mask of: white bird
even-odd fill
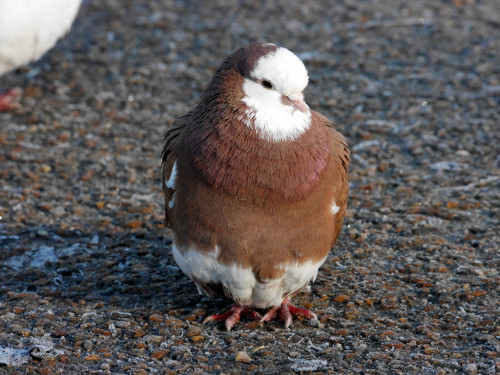
[[[0,0],[0,76],[20,66],[38,59],[45,53],[54,46],[58,39],[68,32],[78,12],[82,0]],[[20,89],[14,89],[4,94],[0,94],[0,111],[9,110],[16,106],[16,101],[20,95]]]

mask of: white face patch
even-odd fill
[[[306,88],[308,81],[308,73],[303,63],[298,57],[288,50],[280,47],[275,52],[270,53],[259,59],[250,75],[250,78],[246,78],[243,85],[244,96],[243,101],[249,108],[245,113],[248,119],[253,119],[255,128],[261,137],[269,141],[284,141],[296,139],[310,127],[311,117],[309,109],[304,113],[297,109],[290,103],[285,103],[282,98],[300,93]],[[272,88],[266,88],[261,85],[262,79],[271,82]],[[247,125],[251,125],[251,121],[245,121]]]
[[[306,87],[308,83],[308,73],[303,63],[294,53],[283,47],[279,47],[276,51],[268,54],[258,60],[253,70],[250,74],[251,78],[257,80],[266,79],[270,81],[275,89],[283,95],[287,96],[297,92],[302,92]]]
[[[286,295],[293,293],[303,287],[311,280],[316,278],[318,269],[326,258],[316,263],[310,261],[300,264],[282,264],[277,267],[286,271],[283,277],[262,282],[257,281],[251,268],[243,268],[234,263],[230,265],[222,265],[217,261],[220,251],[217,245],[212,253],[203,253],[194,248],[190,248],[181,253],[174,241],[172,248],[174,258],[181,269],[188,277],[193,278],[193,276],[202,283],[209,283],[222,284],[231,294],[238,304],[260,308],[266,308],[280,305]],[[197,285],[199,291],[203,289]]]
[[[338,207],[334,201],[331,206],[331,211],[333,215],[334,213],[334,215],[338,213],[340,208],[339,209],[339,205]]]

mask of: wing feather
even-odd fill
[[[171,221],[170,217],[173,206],[173,202],[175,191],[175,187],[172,183],[167,186],[167,181],[171,180],[174,166],[176,164],[177,154],[181,145],[186,125],[191,121],[191,112],[190,112],[173,122],[165,133],[163,140],[164,145],[162,155],[162,185],[164,193],[165,205],[165,215],[167,227],[171,227]]]

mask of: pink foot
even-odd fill
[[[21,89],[17,88],[15,88],[5,92],[7,93],[0,94],[0,112],[4,112],[13,110],[14,109],[19,105],[19,100],[21,97],[22,93]]]
[[[269,321],[275,317],[279,314],[281,320],[285,321],[285,327],[288,328],[291,324],[293,319],[292,318],[293,315],[298,316],[302,316],[307,319],[317,319],[317,315],[309,310],[301,308],[294,306],[288,298],[284,298],[284,299],[280,306],[276,306],[272,308],[262,317],[261,322]]]
[[[259,313],[249,308],[238,305],[233,305],[229,310],[222,314],[218,315],[213,315],[206,318],[203,322],[203,324],[214,321],[225,321],[225,327],[229,332],[235,324],[241,319],[239,318],[246,315],[256,320],[260,320],[262,317]]]

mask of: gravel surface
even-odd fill
[[[85,2],[70,33],[41,60],[0,78],[2,88],[24,87],[20,109],[0,116],[0,374],[209,374],[238,373],[269,374],[312,372],[319,374],[495,374],[500,371],[500,147],[500,5],[497,0],[464,0],[419,2],[362,0],[288,2],[196,1],[94,0]],[[313,285],[294,301],[318,313],[319,322],[297,321],[287,331],[279,320],[263,325],[245,320],[228,333],[219,325],[201,325],[202,318],[228,307],[228,302],[199,296],[193,283],[175,266],[170,250],[170,234],[163,224],[163,201],[160,183],[161,136],[172,121],[193,106],[221,61],[237,48],[253,41],[272,41],[296,52],[305,62],[311,78],[305,95],[309,105],[337,122],[352,148],[350,203],[343,232]]]

